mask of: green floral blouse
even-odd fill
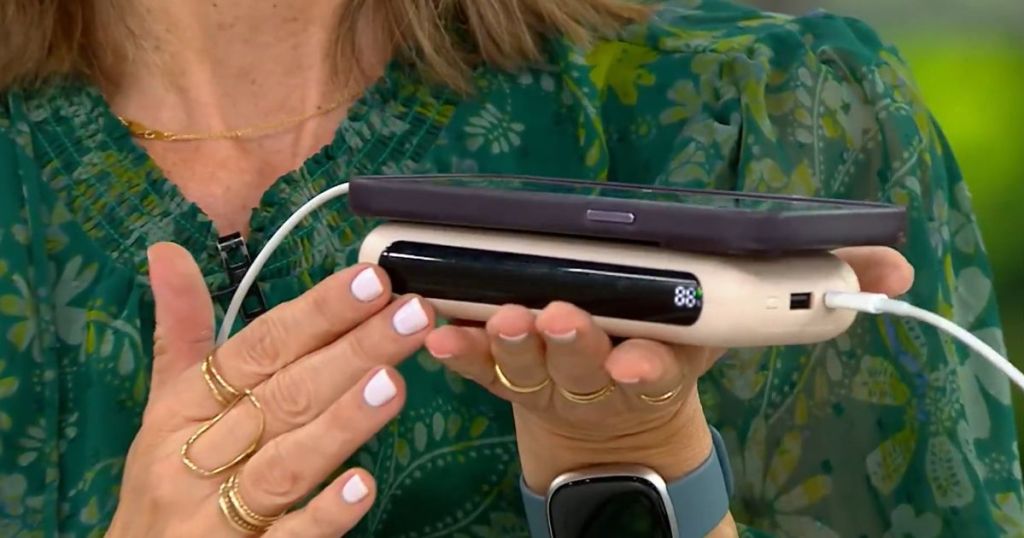
[[[583,50],[557,40],[550,43],[546,65],[514,74],[480,68],[475,95],[465,98],[424,84],[397,64],[357,102],[330,144],[272,185],[253,215],[249,249],[255,253],[294,209],[317,193],[356,174],[431,172],[512,173],[888,201],[909,207],[909,232],[904,252],[918,271],[910,301],[956,320],[999,349],[1003,345],[990,271],[963,179],[904,62],[863,23],[820,12],[793,19],[716,0],[672,0],[651,21]],[[225,287],[211,222],[179,193],[119,124],[95,88],[74,81],[0,94],[0,537],[101,536],[115,509],[121,472],[147,395],[154,310],[147,281],[146,246],[158,241],[174,241],[188,248],[203,266],[211,292]],[[992,368],[925,325],[888,317],[864,317],[843,337],[812,346],[733,351],[702,380],[701,395],[709,419],[725,435],[738,482],[732,509],[746,536],[1024,536],[1021,476],[1008,384]],[[518,486],[517,454],[510,407],[420,353],[401,366],[410,390],[406,411],[353,458],[379,480],[379,500],[352,536],[485,538],[527,536]],[[341,199],[308,218],[273,257],[258,284],[271,305],[294,297],[355,259],[360,240],[374,223],[353,216]]]

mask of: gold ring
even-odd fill
[[[674,389],[659,396],[649,396],[640,394],[640,398],[646,402],[653,405],[661,405],[667,403],[673,399],[682,391],[682,384]]]
[[[513,384],[504,374],[497,362],[495,362],[494,367],[495,374],[501,384],[513,392],[521,394],[527,394],[539,391],[547,386],[550,382],[550,378],[547,378],[542,382],[536,385],[529,387],[524,387]]]
[[[201,368],[204,379],[211,390],[215,398],[223,405],[229,405],[239,398],[243,394],[239,390],[235,388],[224,379],[214,365],[215,352],[211,352],[201,364]]]
[[[232,402],[216,416],[205,423],[182,445],[180,452],[183,463],[191,470],[203,477],[209,477],[217,475],[229,469],[247,458],[255,452],[258,447],[266,427],[266,417],[259,402],[251,391],[245,390],[243,394]],[[189,454],[189,450],[199,438],[215,425],[242,400],[248,400],[255,409],[259,412],[260,418],[259,428],[250,445],[237,456],[227,463],[213,469],[205,469],[196,464]]]
[[[285,511],[275,516],[264,516],[257,514],[243,502],[239,490],[237,473],[230,476],[220,487],[219,504],[221,510],[233,527],[243,532],[263,532],[284,515]]]
[[[251,534],[264,532],[268,526],[257,525],[249,522],[243,517],[238,509],[234,504],[232,499],[230,486],[231,478],[221,484],[219,491],[218,504],[222,513],[226,518],[231,526],[238,531]]]
[[[610,383],[601,389],[590,393],[575,393],[560,387],[559,390],[560,394],[569,401],[580,404],[588,404],[595,403],[603,399],[612,393],[616,386]]]

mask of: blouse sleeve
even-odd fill
[[[988,261],[963,178],[948,144],[899,54],[862,22],[823,13],[794,18],[738,9],[716,13],[714,1],[699,13],[679,8],[665,12],[630,44],[617,44],[615,53],[590,54],[608,92],[603,114],[614,142],[608,172],[615,180],[891,202],[908,208],[908,234],[901,250],[916,269],[915,283],[906,300],[949,318],[1005,352]],[[1019,457],[1008,382],[991,366],[928,326],[907,320],[862,316],[846,336],[818,346],[732,352],[702,382],[702,398],[710,420],[727,436],[738,483],[732,511],[749,535],[850,536],[862,535],[969,536],[1016,535],[1024,532]]]

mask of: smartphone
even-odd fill
[[[899,206],[873,202],[640,185],[598,181],[507,175],[471,175],[362,176],[350,181],[349,204],[355,215],[394,221],[584,237],[647,244],[680,251],[743,255],[780,255],[866,245],[898,246],[905,240],[905,209]]]

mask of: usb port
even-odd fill
[[[790,297],[790,310],[806,310],[811,308],[812,302],[812,295],[809,291],[805,293],[793,293]]]

